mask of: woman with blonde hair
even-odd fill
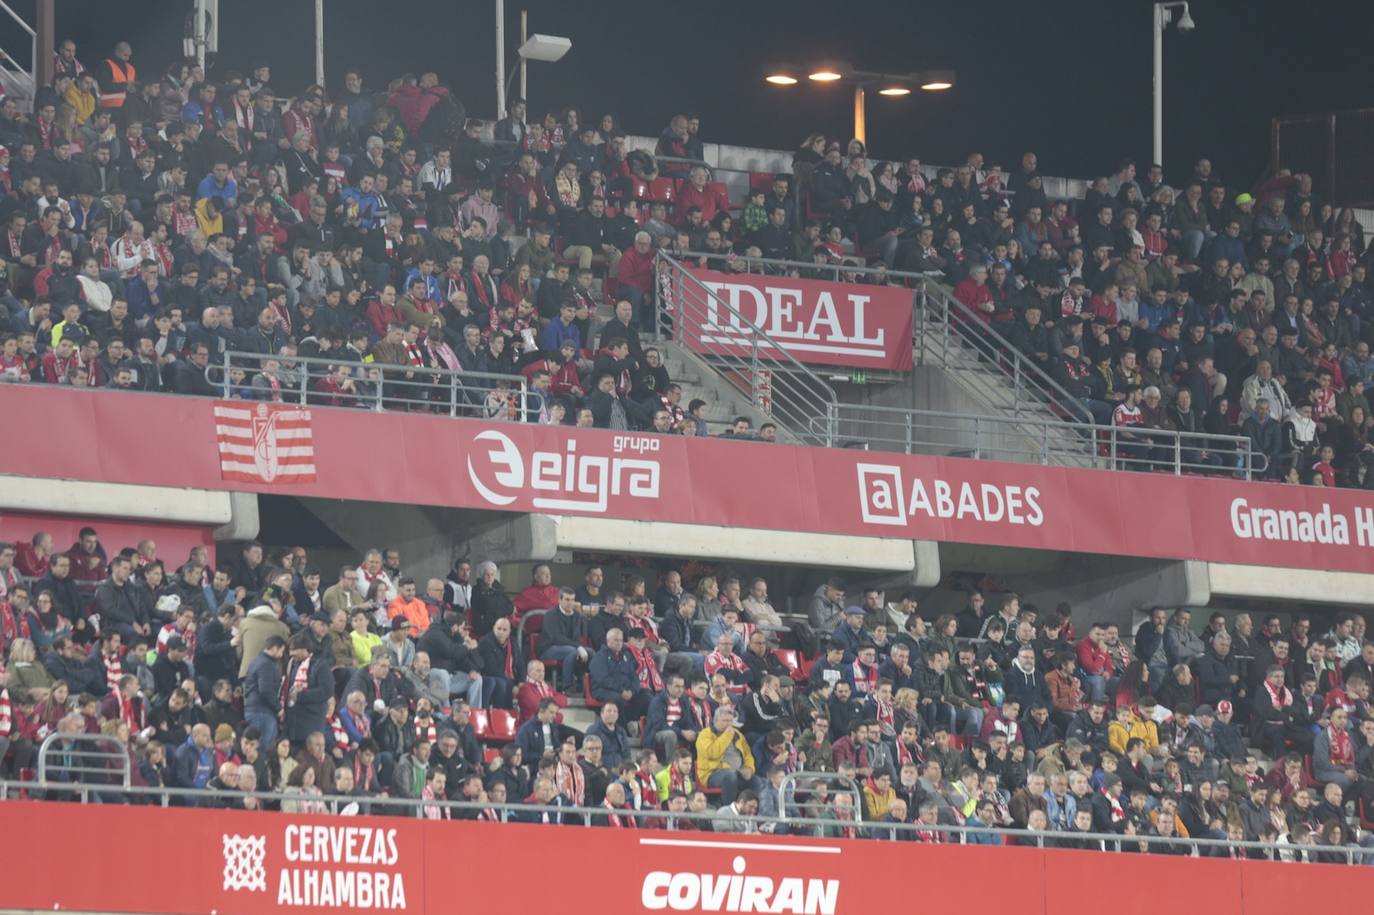
[[[720,599],[720,589],[717,580],[714,576],[705,576],[697,582],[695,593],[698,604],[698,618],[704,622],[710,622],[720,617],[722,603]]]
[[[37,702],[46,699],[54,683],[52,676],[43,665],[37,662],[35,645],[31,640],[22,637],[14,639],[11,645],[8,662],[9,676],[8,685],[13,695],[27,691]]]

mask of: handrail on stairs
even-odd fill
[[[1019,416],[1027,406],[1046,406],[1054,414],[1071,421],[1092,423],[1091,412],[1035,363],[1023,355],[995,328],[958,300],[931,274],[892,270],[849,263],[825,265],[797,261],[734,255],[724,256],[707,252],[689,252],[682,255],[683,259],[703,259],[708,263],[714,262],[732,272],[755,273],[791,273],[840,282],[906,286],[913,289],[916,344],[919,357],[936,356],[942,366],[949,367],[951,350],[948,344],[952,338],[976,353],[980,362],[1009,381],[1013,396],[1012,415]],[[937,352],[928,342],[931,334],[939,334],[946,345]]]
[[[749,403],[768,414],[779,429],[801,443],[829,446],[834,442],[833,424],[838,400],[833,387],[762,330],[672,256],[662,251],[657,254],[656,269],[659,293],[656,304],[659,327],[670,328],[673,339],[685,350],[706,360],[722,380],[748,399]]]
[[[0,12],[4,13],[30,37],[30,62],[27,68],[4,49],[0,49],[0,60],[12,64],[14,68],[9,74],[28,91],[30,104],[37,88],[37,71],[39,56],[38,42],[36,30],[22,17],[13,10],[4,0],[0,0]]]

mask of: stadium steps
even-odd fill
[[[948,377],[965,393],[979,404],[985,414],[992,418],[1009,421],[1010,427],[1001,458],[1017,462],[1026,462],[1033,453],[1047,449],[1052,458],[1047,463],[1064,466],[1095,467],[1104,465],[1097,455],[1092,441],[1058,415],[1045,403],[1023,391],[1017,391],[1010,377],[980,357],[976,351],[953,335],[946,336],[936,332],[928,332],[925,337],[926,363],[941,366]],[[982,453],[983,457],[997,459],[999,455],[995,443],[989,453]]]

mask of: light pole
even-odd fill
[[[853,136],[867,145],[866,130],[866,90],[877,86],[878,94],[887,97],[909,96],[915,87],[928,92],[944,91],[953,88],[955,76],[952,71],[929,71],[901,74],[889,74],[859,70],[847,65],[820,67],[808,73],[789,66],[778,67],[766,72],[765,81],[772,85],[783,87],[798,85],[804,77],[810,82],[825,84],[848,81],[853,84]]]
[[[496,109],[498,119],[506,117],[506,100],[517,73],[521,74],[521,90],[523,95],[525,91],[524,73],[526,60],[534,60],[552,63],[562,59],[572,47],[571,40],[565,37],[536,34],[526,37],[527,20],[525,11],[521,11],[521,44],[517,50],[520,61],[507,75],[505,65],[504,0],[495,0]]]
[[[1188,2],[1184,0],[1172,0],[1172,2],[1156,2],[1153,8],[1153,164],[1163,165],[1163,153],[1162,127],[1163,113],[1163,32],[1172,20],[1174,9],[1182,10],[1176,28],[1181,32],[1191,32],[1196,26],[1190,15]]]

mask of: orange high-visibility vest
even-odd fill
[[[122,62],[115,58],[109,58],[104,62],[109,68],[110,74],[109,85],[103,86],[99,99],[99,105],[103,108],[119,108],[123,105],[127,92],[127,84],[136,78],[136,71],[132,63]]]

